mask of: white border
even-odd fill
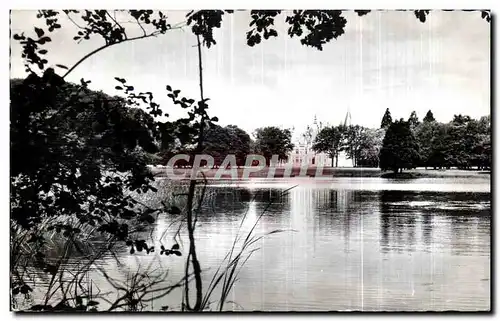
[[[0,118],[4,124],[1,128],[2,133],[0,137],[3,158],[1,164],[1,191],[3,224],[0,224],[2,228],[0,245],[4,249],[2,252],[4,257],[0,274],[1,284],[0,288],[2,317],[9,319],[21,316],[8,312],[10,307],[8,279],[9,267],[8,260],[9,250],[8,245],[9,226],[7,222],[9,214],[9,158],[8,154],[9,146],[9,113],[8,104],[9,84],[8,80],[9,70],[9,9],[38,9],[42,7],[58,9],[67,8],[100,8],[104,9],[133,8],[159,8],[172,10],[197,8],[212,9],[216,8],[233,9],[291,9],[295,8],[308,9],[419,9],[491,9],[496,16],[500,16],[499,1],[487,0],[431,0],[409,1],[388,0],[370,1],[337,0],[333,1],[321,0],[294,0],[280,1],[258,0],[248,1],[244,3],[231,0],[213,0],[209,2],[200,0],[164,1],[152,1],[110,0],[106,1],[98,0],[91,0],[72,2],[61,0],[40,1],[30,0],[18,0],[14,2],[2,1],[0,15],[2,37],[0,54],[4,55],[3,62],[0,66],[3,70],[1,79],[2,83],[1,89],[3,93],[1,96],[5,103],[0,110]],[[288,317],[292,315],[265,315],[254,314],[246,316],[253,318],[275,318]],[[432,319],[440,315],[409,315],[404,316],[411,318],[419,318]],[[495,230],[498,235],[500,218],[496,217],[494,220]],[[494,150],[498,151],[500,143],[498,136],[493,139],[495,143]],[[379,314],[378,318],[398,317],[402,315]],[[494,169],[499,168],[499,156],[496,151]],[[174,315],[159,316],[157,317],[178,318],[185,316]],[[134,316],[127,316],[136,319],[143,319],[145,314]],[[63,315],[65,319],[71,320],[77,318],[75,316]],[[495,127],[498,123],[497,114],[493,112]],[[493,90],[498,93],[499,84],[495,82]],[[301,318],[307,318],[311,316],[302,314],[293,316]],[[498,44],[498,34],[494,32],[496,48]],[[359,314],[354,316],[347,315],[347,317],[361,318],[364,316]],[[325,315],[321,317],[343,317],[339,315]],[[48,317],[53,318],[53,316],[41,315],[35,317]],[[222,316],[236,317],[236,315],[227,314]],[[496,201],[497,191],[494,190],[494,197]],[[95,314],[84,318],[95,318]],[[467,318],[477,317],[468,314]],[[491,274],[496,277],[496,270]],[[498,307],[496,301],[492,306]],[[494,218],[497,213],[493,213]],[[8,6],[10,2],[12,6]]]

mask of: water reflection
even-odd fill
[[[275,228],[295,231],[265,241],[257,261],[249,262],[235,293],[253,293],[254,298],[248,303],[242,294],[234,296],[236,300],[243,301],[257,309],[269,310],[286,309],[291,305],[297,309],[330,309],[333,304],[338,309],[406,309],[410,310],[489,307],[489,289],[483,280],[489,280],[490,222],[490,193],[463,193],[385,190],[375,191],[326,188],[311,186],[297,186],[284,197],[279,196],[283,188],[233,189],[231,193],[250,193],[253,197],[246,204],[258,212],[269,205],[270,200],[275,200],[263,220],[262,232]],[[229,204],[220,203],[220,211]],[[232,212],[241,219],[242,212]],[[475,298],[475,303],[467,302],[471,297]],[[470,270],[476,271],[477,275],[471,274]],[[460,287],[454,284],[461,281]]]
[[[421,231],[420,236],[423,249],[429,251],[446,243],[454,253],[466,252],[477,250],[481,251],[485,250],[489,251],[489,231],[490,215],[489,194],[481,193],[447,193],[415,192],[411,193],[400,191],[381,191],[379,204],[381,221],[380,228],[382,250],[387,252],[392,250],[401,251],[414,251],[418,240],[415,236],[417,229]],[[433,233],[433,229],[438,229],[440,233]]]
[[[247,310],[346,310],[463,310],[488,309],[490,300],[489,288],[490,236],[490,193],[476,192],[490,188],[473,186],[474,192],[452,192],[450,186],[443,188],[434,185],[435,193],[419,187],[412,191],[412,184],[396,182],[396,187],[385,189],[349,188],[351,179],[332,185],[300,185],[285,193],[288,185],[254,184],[231,186],[210,186],[199,219],[197,246],[200,261],[205,271],[204,282],[210,282],[212,274],[233,243],[235,236],[249,232],[257,219],[261,220],[254,231],[259,236],[274,230],[282,230],[257,244],[260,250],[253,255],[242,270],[230,298],[238,304],[227,309],[239,309],[239,304]],[[171,227],[177,218],[166,215],[158,221],[153,234],[156,241],[172,237]],[[176,258],[167,258],[172,277],[182,277],[183,267]],[[170,295],[154,305],[179,305],[182,294]],[[391,182],[370,180],[372,185],[389,186]],[[130,263],[129,269],[135,268],[133,260],[126,260],[128,253],[123,252],[124,260]],[[117,270],[116,265],[110,260],[108,269]],[[356,179],[355,184],[363,185]]]

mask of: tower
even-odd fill
[[[347,127],[352,125],[352,120],[350,110],[350,108],[348,107],[345,118],[344,123],[344,127]]]
[[[336,166],[345,167],[351,167],[352,165],[351,166],[352,161],[348,159],[347,152],[344,150],[337,155],[336,164]],[[343,126],[346,129],[352,125],[352,117],[350,111],[350,107],[348,107],[346,113],[345,117],[344,122],[339,125]]]

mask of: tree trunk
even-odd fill
[[[194,210],[193,206],[196,183],[196,180],[191,180],[189,187],[187,205],[187,225],[189,240],[189,251],[186,259],[185,274],[186,279],[185,284],[185,295],[186,305],[189,310],[199,311],[200,310],[203,298],[201,271],[201,267],[197,257],[194,232],[196,223],[196,217],[193,217]],[[194,307],[192,309],[189,300],[189,265],[190,258],[194,273],[196,290],[196,299]],[[200,37],[197,36],[199,67],[200,96],[202,101],[204,100],[203,87],[201,47]],[[196,150],[198,152],[202,151],[204,122],[204,115],[202,115],[200,122],[200,131]]]

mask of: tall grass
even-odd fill
[[[225,303],[236,303],[228,300],[228,297],[238,278],[239,273],[249,259],[260,248],[252,248],[253,245],[265,237],[274,234],[283,232],[286,230],[276,229],[261,235],[256,235],[254,231],[258,224],[269,208],[274,202],[276,198],[272,198],[267,204],[263,211],[257,218],[249,232],[245,234],[240,234],[243,224],[247,218],[248,208],[241,221],[237,232],[231,247],[217,269],[213,277],[203,298],[201,309],[205,310],[210,308],[211,301],[210,300],[219,285],[221,289],[218,300],[218,310],[223,311]],[[279,197],[287,195],[290,190],[297,186],[293,186],[282,192]],[[236,250],[238,243],[242,243],[240,249]],[[255,201],[255,195],[253,201]]]

